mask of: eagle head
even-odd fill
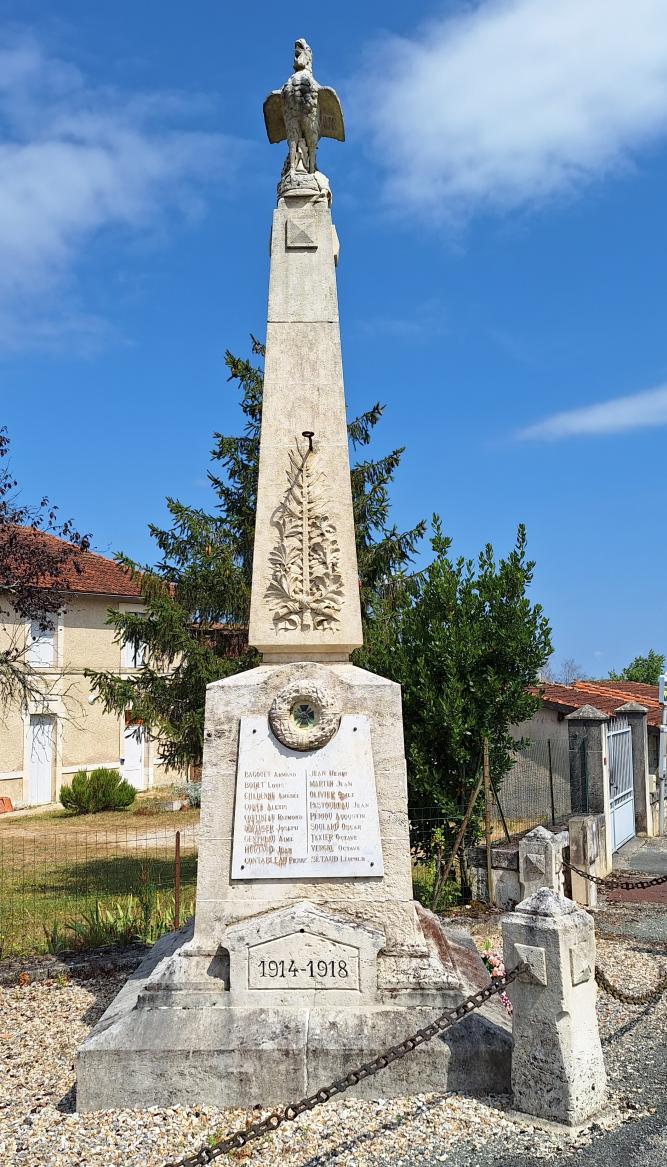
[[[299,38],[295,43],[293,68],[295,72],[307,69],[312,69],[312,50],[304,38]]]

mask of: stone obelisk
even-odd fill
[[[352,506],[335,269],[339,244],[331,218],[331,196],[326,179],[315,170],[315,146],[308,155],[302,134],[307,132],[309,118],[334,137],[344,138],[342,114],[334,90],[319,87],[312,76],[306,42],[297,42],[294,78],[265,102],[265,115],[270,141],[290,137],[290,156],[279,186],[279,203],[273,214],[258,492],[249,637],[267,663],[294,660],[342,661],[362,643],[361,621]]]
[[[89,1037],[77,1057],[79,1108],[200,1102],[228,1106],[281,1103],[310,1092],[409,1032],[486,980],[483,965],[472,948],[444,932],[436,918],[413,901],[400,687],[350,664],[350,654],[362,641],[336,288],[337,237],[331,220],[329,183],[316,167],[319,137],[345,138],[337,94],[314,80],[310,47],[301,39],[295,44],[294,73],[263,105],[269,140],[289,142],[273,218],[258,493],[249,638],[264,656],[261,666],[214,683],[207,690],[196,913],[193,926],[162,940]],[[376,1088],[382,1096],[447,1088],[504,1090],[509,1082],[509,1039],[502,1015],[491,1008],[486,1017],[470,1018],[448,1038],[385,1070]],[[480,1031],[485,1044],[484,1057],[477,1057]]]

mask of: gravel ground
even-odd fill
[[[572,1167],[657,1166],[667,1161],[667,997],[651,1008],[624,1006],[602,995],[597,1006],[611,1089],[611,1104],[603,1119],[576,1137],[544,1132],[510,1113],[507,1098],[474,1099],[453,1094],[371,1102],[351,1099],[330,1103],[227,1159],[251,1167],[272,1167],[277,1163],[298,1167],[423,1167],[446,1162],[454,1167],[527,1167],[547,1161]],[[74,1113],[73,1053],[121,985],[125,973],[78,981],[62,977],[0,987],[0,1162],[21,1167],[156,1167],[193,1150],[212,1136],[243,1125],[252,1114],[240,1111],[218,1111],[211,1108],[178,1108],[107,1112],[80,1116]],[[656,979],[667,961],[664,951],[648,950],[647,941],[624,937],[615,926],[616,939],[600,940],[598,959],[610,976],[630,991]],[[496,940],[499,919],[493,917],[472,926],[478,939]],[[632,913],[650,913],[651,905],[631,906]],[[628,909],[614,904],[616,915]]]

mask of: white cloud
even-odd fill
[[[520,431],[516,437],[525,440],[553,440],[576,436],[596,436],[620,433],[636,429],[667,425],[667,383],[651,390],[612,399],[593,405],[557,413]]]
[[[385,169],[385,195],[396,208],[456,219],[483,208],[519,208],[562,192],[574,192],[594,178],[633,164],[635,152],[667,131],[667,3],[663,0],[483,0],[429,22],[408,39],[389,35],[375,45],[354,88],[354,117],[360,132],[370,131],[372,149]]]
[[[186,120],[201,113],[202,100],[173,93],[127,95],[91,85],[76,67],[50,54],[34,39],[23,36],[0,40],[0,350],[24,347],[93,346],[112,331],[106,322],[80,310],[76,282],[77,267],[92,239],[107,229],[154,233],[164,227],[171,213],[190,217],[200,211],[203,183],[221,177],[223,164],[229,169],[239,145],[220,135],[189,128]]]

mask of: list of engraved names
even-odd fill
[[[361,876],[382,874],[377,806],[370,745],[357,717],[352,727],[354,752],[344,748],[348,737],[344,725],[329,745],[305,754],[280,747],[268,732],[260,733],[259,718],[243,718],[237,775],[232,878]]]

